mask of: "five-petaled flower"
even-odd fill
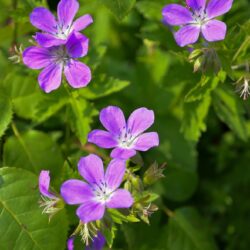
[[[116,159],[111,161],[108,166],[105,174],[104,175],[103,161],[97,156],[93,154],[81,158],[78,164],[78,170],[80,174],[88,183],[74,179],[69,180],[63,183],[61,187],[61,195],[67,204],[74,205],[80,205],[76,212],[77,215],[83,223],[99,220],[104,216],[105,208],[127,208],[131,207],[133,203],[133,199],[129,191],[123,189],[119,189],[119,187],[122,182],[126,168],[125,161]]]
[[[154,123],[154,112],[145,108],[140,108],[134,111],[130,116],[127,122],[121,109],[117,107],[113,106],[108,107],[103,109],[100,113],[100,120],[102,124],[108,131],[100,130],[93,130],[88,136],[88,141],[97,145],[103,148],[114,148],[111,153],[112,158],[128,159],[136,154],[136,150],[141,151],[146,151],[151,148],[159,145],[159,138],[157,132],[142,133],[146,130]]]
[[[178,45],[182,47],[197,42],[198,39],[201,32],[205,40],[210,42],[222,40],[225,38],[226,32],[226,25],[223,21],[215,20],[214,18],[224,14],[230,10],[232,6],[233,0],[210,0],[206,5],[206,0],[186,0],[188,8],[186,8],[178,4],[170,4],[164,7],[162,12],[163,16],[163,20],[166,24],[174,26],[182,26],[175,34],[175,39]]]
[[[91,71],[88,66],[83,63],[74,59],[82,57],[86,55],[88,51],[88,38],[78,33],[73,32],[68,39],[66,44],[59,46],[55,46],[48,48],[33,46],[26,49],[23,53],[23,60],[24,64],[33,69],[40,69],[44,68],[38,77],[38,81],[41,88],[47,93],[48,93],[56,89],[60,86],[62,78],[62,73],[63,71],[69,84],[74,88],[79,88],[84,87],[90,82],[91,78]]]
[[[39,190],[41,194],[42,200],[40,203],[40,207],[44,207],[43,212],[49,215],[49,219],[51,219],[52,216],[62,208],[59,203],[61,199],[55,194],[49,191],[50,182],[50,178],[49,171],[42,170],[40,173],[39,178]]]
[[[43,31],[42,33],[40,32],[36,33],[35,39],[41,47],[48,47],[61,45],[66,43],[69,37],[72,32],[78,32],[84,29],[93,22],[92,17],[88,14],[82,16],[73,22],[73,20],[79,8],[79,4],[77,0],[61,0],[58,5],[57,9],[58,21],[54,16],[49,10],[43,7],[38,7],[34,9],[30,16],[30,20],[33,26]]]

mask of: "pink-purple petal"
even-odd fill
[[[38,81],[41,88],[47,93],[48,93],[56,89],[60,86],[62,77],[62,71],[63,65],[61,64],[50,64],[50,65],[43,69],[43,71],[39,74]]]
[[[69,37],[66,44],[65,44],[67,51],[68,55],[72,58],[78,58],[83,57],[87,54],[88,50],[88,47],[89,39],[85,36],[77,32],[73,32]]]
[[[232,6],[233,0],[210,0],[207,6],[206,12],[207,11],[208,18],[210,18],[210,19],[224,14],[228,12],[231,8]]]
[[[38,7],[34,9],[30,15],[30,20],[32,25],[41,30],[47,32],[51,33],[55,33],[56,31],[56,27],[57,23],[55,18],[53,14],[47,9],[43,7]]]
[[[105,245],[106,241],[103,235],[99,232],[98,231],[97,238],[96,236],[90,246],[86,246],[85,250],[103,250],[103,248]]]
[[[151,148],[159,145],[159,138],[157,133],[155,132],[147,132],[149,133],[144,133],[139,136],[134,146],[134,149],[137,150],[142,151],[146,151]]]
[[[87,201],[77,209],[76,213],[82,222],[87,223],[92,221],[101,220],[104,215],[105,209],[105,205],[96,201],[92,200],[88,200],[90,201]]]
[[[24,50],[23,55],[23,61],[25,65],[32,69],[39,69],[43,68],[47,66],[51,63],[50,58],[50,53],[48,49],[39,47],[32,46]]]
[[[122,111],[119,107],[113,106],[109,106],[109,107],[102,109],[100,113],[100,120],[102,124],[108,131],[114,135],[120,135],[120,134],[125,127],[126,129],[126,123],[124,115]]]
[[[89,200],[94,197],[94,195],[90,187],[87,183],[85,183],[82,181],[74,179],[72,179],[65,182],[61,185],[61,191],[60,189],[61,195],[66,203],[71,205],[80,204],[84,203],[85,201]]]
[[[79,8],[79,4],[77,0],[61,0],[58,5],[57,10],[58,19],[60,24],[64,27],[71,26],[73,20]]]
[[[118,188],[122,182],[125,173],[126,167],[126,163],[124,160],[114,159],[109,163],[105,175],[105,180],[108,188],[112,190],[114,190]]]
[[[90,83],[91,79],[91,71],[89,67],[85,64],[83,63],[72,59],[65,65],[64,69],[64,73],[69,84],[71,86],[74,88],[81,88],[86,86]]]
[[[191,8],[196,11],[200,11],[200,10],[205,8],[206,2],[206,0],[186,0],[187,6]]]
[[[49,193],[50,179],[49,171],[42,170],[40,173],[39,178],[39,190],[42,195],[49,198],[53,198],[56,196],[54,195],[50,192]]]
[[[67,250],[74,250],[74,237],[70,237],[67,241]]]
[[[99,147],[104,148],[113,148],[117,146],[117,142],[114,138],[109,132],[102,130],[93,130],[93,131],[89,133],[88,138],[88,142],[95,144]]]
[[[103,163],[101,159],[101,158],[96,155],[92,154],[89,155],[81,158],[78,164],[78,170],[82,177],[86,180],[91,184],[98,184],[104,181],[104,172]]]
[[[128,191],[124,189],[119,189],[115,191],[108,202],[106,204],[107,207],[110,208],[128,208],[132,206],[134,201],[133,197],[132,196],[129,191]]]
[[[61,39],[57,38],[54,36],[50,34],[43,33],[37,32],[34,38],[35,38],[35,39],[40,46],[49,48],[49,47],[62,45],[66,43],[66,41],[65,39]]]
[[[200,32],[200,27],[196,25],[187,25],[183,27],[175,33],[175,39],[178,45],[182,47],[186,46],[187,45],[195,43],[198,40]]]
[[[217,20],[210,20],[212,21],[208,21],[205,25],[202,26],[202,34],[205,39],[210,42],[222,40],[225,38],[227,28],[225,23],[221,21]]]
[[[186,8],[180,5],[176,4],[169,4],[163,8],[162,14],[163,16],[164,22],[170,25],[174,25],[172,26],[179,25],[183,25],[188,23],[192,21],[193,20],[192,15],[192,13]]]
[[[84,29],[89,26],[89,25],[93,23],[93,19],[91,15],[87,14],[85,15],[80,17],[74,21],[73,26],[72,25],[73,30],[78,31],[80,31]]]
[[[153,111],[146,108],[138,108],[140,109],[136,109],[130,116],[128,120],[128,124],[127,125],[128,129],[132,135],[136,136],[141,133],[143,132],[151,126],[154,122],[154,113]]]
[[[136,155],[136,151],[133,149],[132,149],[116,148],[112,150],[111,155],[112,158],[121,159],[127,160],[128,159]]]

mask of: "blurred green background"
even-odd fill
[[[68,94],[63,86],[49,95],[44,93],[39,89],[37,81],[38,72],[28,69],[20,63],[15,65],[8,57],[15,55],[14,46],[26,48],[31,45],[31,38],[36,30],[29,22],[29,14],[35,6],[47,6],[54,12],[58,1],[54,0],[1,0],[0,20],[0,162],[2,167],[9,166],[0,170],[0,249],[6,250],[17,249],[64,249],[67,234],[71,233],[77,223],[73,210],[55,217],[48,227],[46,215],[39,217],[41,210],[37,206],[38,194],[36,185],[38,173],[42,168],[51,170],[54,187],[58,190],[60,183],[71,176],[79,157],[95,150],[90,146],[85,144],[88,132],[92,129],[101,127],[98,117],[98,111],[109,105],[116,105],[122,108],[127,116],[135,109],[143,106],[154,110],[156,118],[152,131],[157,131],[160,136],[160,146],[142,154],[144,161],[145,169],[156,160],[160,164],[166,162],[165,178],[158,181],[151,189],[161,196],[156,202],[160,209],[150,219],[150,225],[143,223],[126,223],[117,228],[113,249],[148,250],[211,250],[215,249],[236,250],[248,250],[250,245],[250,141],[250,115],[249,100],[243,101],[236,92],[234,84],[250,77],[244,65],[250,63],[249,45],[250,41],[250,3],[246,0],[235,0],[231,11],[221,18],[227,23],[228,31],[225,41],[212,44],[217,51],[221,61],[222,69],[217,76],[211,73],[194,73],[192,64],[188,60],[189,53],[187,49],[177,47],[170,30],[162,24],[161,10],[164,5],[173,2],[184,4],[184,1],[156,0],[79,0],[80,8],[78,16],[88,13],[94,17],[94,23],[83,32],[90,38],[89,54],[83,59],[92,69],[93,79],[88,87]],[[30,221],[19,213],[18,207],[26,206],[24,195],[14,189],[20,189],[26,182],[37,190],[28,202],[35,212],[29,211]],[[8,190],[4,181],[7,175],[12,186],[7,195],[4,190]],[[38,225],[45,225],[41,235],[35,234]],[[13,209],[15,221],[7,212],[5,205]],[[40,248],[30,242],[37,237]],[[101,154],[108,155],[108,151],[100,150]],[[16,203],[6,202],[14,197]],[[26,181],[21,185],[21,177]],[[16,246],[9,241],[17,241]]]

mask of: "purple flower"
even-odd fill
[[[40,173],[39,178],[39,190],[41,194],[42,199],[40,202],[40,207],[43,207],[43,212],[41,212],[49,215],[49,221],[52,217],[52,216],[60,210],[62,209],[62,206],[60,204],[60,198],[56,196],[56,195],[49,191],[50,181],[49,171],[42,170]]]
[[[65,45],[58,46],[54,46],[49,48],[45,48],[34,46],[27,48],[23,53],[23,60],[24,64],[33,69],[43,69],[38,78],[39,86],[47,93],[48,93],[56,89],[60,86],[62,78],[62,71],[66,77],[66,78],[70,85],[74,88],[79,88],[84,87],[90,82],[91,78],[91,72],[88,66],[74,59],[82,57],[86,55],[88,51],[88,39],[84,36],[78,33],[72,33],[69,38]]]
[[[98,232],[96,236],[97,237],[94,237],[92,244],[86,247],[85,250],[102,250],[105,245],[106,241],[103,235],[99,232]],[[70,237],[67,242],[67,249],[70,250],[74,250],[74,237]]]
[[[214,18],[224,14],[230,10],[232,6],[233,0],[210,0],[207,5],[205,0],[186,0],[188,8],[186,8],[178,4],[170,4],[164,7],[162,12],[164,21],[166,23],[173,26],[182,26],[175,34],[175,39],[178,45],[182,47],[191,44],[195,43],[198,39],[201,31],[203,36],[206,40],[210,42],[222,40],[225,38],[226,32],[226,25],[223,21],[215,20]]]
[[[67,241],[67,249],[70,250],[74,250],[74,237],[70,237]]]
[[[102,124],[108,131],[100,130],[93,130],[88,136],[88,141],[97,145],[103,148],[114,148],[111,153],[111,157],[115,158],[126,159],[130,158],[136,154],[136,150],[141,151],[146,151],[151,148],[159,145],[159,141],[158,134],[155,132],[142,133],[146,130],[154,123],[154,112],[145,108],[140,108],[135,110],[130,116],[127,122],[121,109],[117,107],[113,106],[108,107],[103,109],[100,113],[100,120]]]
[[[57,198],[56,195],[55,195],[49,191],[50,182],[50,178],[49,171],[42,170],[40,173],[39,178],[39,190],[41,194],[45,197],[50,198],[50,199]]]
[[[86,249],[84,250],[102,250],[105,245],[105,241],[106,242],[104,237],[99,231],[97,235],[94,239],[91,245],[86,247]]]
[[[83,223],[87,223],[93,221],[102,219],[106,207],[111,208],[127,208],[131,207],[133,203],[133,199],[131,195],[127,190],[119,188],[124,176],[126,167],[124,161],[116,159],[112,160],[108,166],[105,175],[102,160],[97,156],[93,154],[81,159],[78,164],[78,170],[81,175],[88,183],[74,179],[69,180],[63,183],[61,187],[61,195],[67,204],[73,205],[80,204],[80,205],[76,212],[77,215]]]
[[[61,45],[66,43],[70,35],[73,31],[77,32],[84,29],[94,21],[91,16],[87,14],[79,18],[74,22],[72,22],[79,8],[79,4],[77,0],[61,0],[58,5],[57,9],[58,21],[54,16],[49,10],[43,7],[39,7],[34,9],[30,16],[30,20],[33,26],[43,31],[43,33],[38,32],[35,37],[36,41],[43,47],[48,47]]]

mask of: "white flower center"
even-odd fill
[[[135,143],[138,136],[136,136],[132,135],[130,130],[125,128],[124,127],[121,133],[118,138],[118,145],[122,148],[128,149],[132,148]]]
[[[198,24],[200,26],[204,25],[208,20],[209,20],[205,9],[202,9],[192,12],[193,22],[194,24]]]
[[[52,50],[51,55],[52,53],[52,60],[56,63],[58,64],[63,63],[65,65],[70,59],[69,55],[68,54],[65,46],[60,46],[58,47],[57,47],[53,49]]]
[[[60,25],[59,24],[55,27],[56,29],[57,30],[55,34],[59,39],[67,39],[67,38],[71,31],[71,26],[69,25],[66,26]]]
[[[106,182],[103,182],[102,180],[102,182],[97,185],[97,184],[93,187],[95,196],[95,200],[101,203],[106,203],[111,197],[113,192],[114,191],[107,187],[107,186]]]

